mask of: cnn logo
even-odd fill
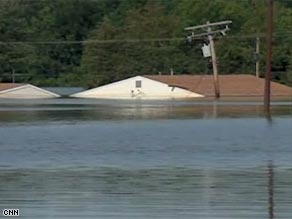
[[[14,216],[12,217],[16,216],[19,216],[19,209],[4,209],[2,213],[3,213],[3,216]]]

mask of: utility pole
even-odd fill
[[[268,195],[269,193],[268,201],[269,219],[274,219],[274,172],[273,163],[271,162],[269,162],[268,167]]]
[[[266,64],[265,83],[264,105],[265,111],[269,116],[270,112],[270,108],[271,90],[271,73],[272,49],[273,38],[274,22],[274,0],[268,0],[267,24],[268,28],[267,37],[267,51]]]
[[[260,50],[260,39],[258,36],[256,39],[255,57],[256,65],[256,78],[257,76],[259,79],[260,74],[259,76],[260,64],[260,56],[259,58]]]
[[[226,32],[230,30],[228,26],[228,24],[232,24],[232,21],[225,21],[213,23],[210,23],[209,20],[206,24],[192,27],[188,27],[184,30],[191,31],[191,35],[187,38],[191,43],[192,39],[194,39],[198,38],[207,37],[207,38],[209,42],[209,46],[208,48],[211,55],[212,61],[213,70],[214,82],[214,90],[215,96],[216,98],[220,98],[220,89],[218,73],[217,59],[215,45],[214,41],[214,37],[216,34],[220,34],[225,37],[226,33]],[[196,34],[193,32],[197,30],[202,30],[206,33],[202,33]],[[223,24],[226,27],[222,28]],[[212,28],[217,28],[213,31]],[[208,55],[204,57],[209,57]]]
[[[172,67],[170,70],[170,75],[173,76],[174,75],[174,71]]]
[[[15,70],[16,69],[12,68],[12,83],[15,83]]]
[[[215,47],[213,38],[212,34],[212,30],[211,27],[209,27],[207,28],[208,32],[208,38],[210,45],[211,54],[212,60],[213,71],[214,79],[214,86],[215,96],[216,98],[220,98],[220,88],[218,76],[218,72],[217,59]],[[207,24],[210,24],[210,22],[207,22]]]

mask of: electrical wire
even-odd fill
[[[130,43],[151,42],[175,42],[184,41],[187,39],[184,37],[179,37],[175,38],[159,38],[137,39],[123,39],[101,40],[94,40],[72,41],[56,41],[58,40],[50,41],[0,41],[0,45],[17,45],[22,44],[41,45],[47,45],[68,44],[84,44],[82,45],[91,44],[104,44],[125,43]],[[244,39],[249,39],[258,38],[256,37],[264,38],[266,37],[265,33],[259,33],[261,34],[240,35],[234,35],[224,36],[223,39],[225,38]],[[274,38],[285,37],[292,36],[292,32],[283,32],[281,33],[276,33],[274,34]],[[201,38],[197,38],[194,40],[201,40],[206,38],[204,37],[199,37]],[[214,38],[218,38],[220,37],[216,37]]]

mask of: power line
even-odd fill
[[[81,1],[83,2],[88,1],[97,2],[110,1],[108,0],[0,0],[0,2],[7,1],[11,2],[12,1],[30,2],[50,2],[55,1],[53,2],[64,1],[72,2],[75,1]],[[231,0],[229,1],[244,2],[249,2],[252,0]],[[278,2],[292,2],[292,0],[275,0]],[[205,2],[205,0],[190,0],[188,1],[199,2]],[[256,2],[263,1],[267,1],[265,0],[253,0]],[[167,1],[165,0],[155,0],[158,1]],[[176,0],[178,1],[180,0]]]
[[[66,41],[62,40],[60,41],[56,40],[52,41],[6,41],[0,41],[0,45],[19,45],[23,44],[36,45],[49,45],[66,44],[70,44],[74,45],[85,44],[83,45],[90,44],[104,44],[125,43],[130,43],[151,42],[175,42],[184,41],[187,39],[184,37],[178,37],[174,38],[162,38],[130,39],[123,39],[101,40],[84,40]],[[226,36],[223,38],[232,39],[253,39],[258,37],[261,38],[265,38],[265,34],[263,33],[259,33],[261,34],[240,35]],[[292,36],[292,32],[287,32],[283,33],[275,33],[273,37],[275,38]],[[202,36],[195,39],[196,40],[201,40],[206,38]],[[221,38],[219,37],[218,36],[214,38]]]
[[[42,44],[104,44],[123,43],[130,43],[147,42],[151,42],[170,41],[180,41],[186,39],[184,38],[154,38],[152,39],[125,39],[105,40],[93,40],[73,41],[16,41],[6,42],[0,41],[0,44],[2,45],[4,44],[5,45],[12,44],[10,45],[25,44],[37,44],[35,45]]]

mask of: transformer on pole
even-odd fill
[[[226,33],[226,32],[230,30],[228,25],[232,23],[232,21],[222,21],[220,22],[213,23],[207,22],[206,24],[197,26],[189,27],[185,28],[186,31],[190,31],[191,35],[187,37],[188,41],[191,42],[193,38],[194,39],[198,38],[207,37],[208,41],[209,41],[209,45],[204,45],[202,48],[203,53],[204,57],[210,57],[211,55],[212,61],[214,80],[214,88],[215,96],[216,98],[220,98],[220,90],[218,74],[217,59],[214,41],[214,37],[216,34],[220,34],[225,37]],[[195,34],[195,31],[199,31],[197,30],[204,31],[204,33],[199,33]],[[222,26],[226,26],[223,29]]]

